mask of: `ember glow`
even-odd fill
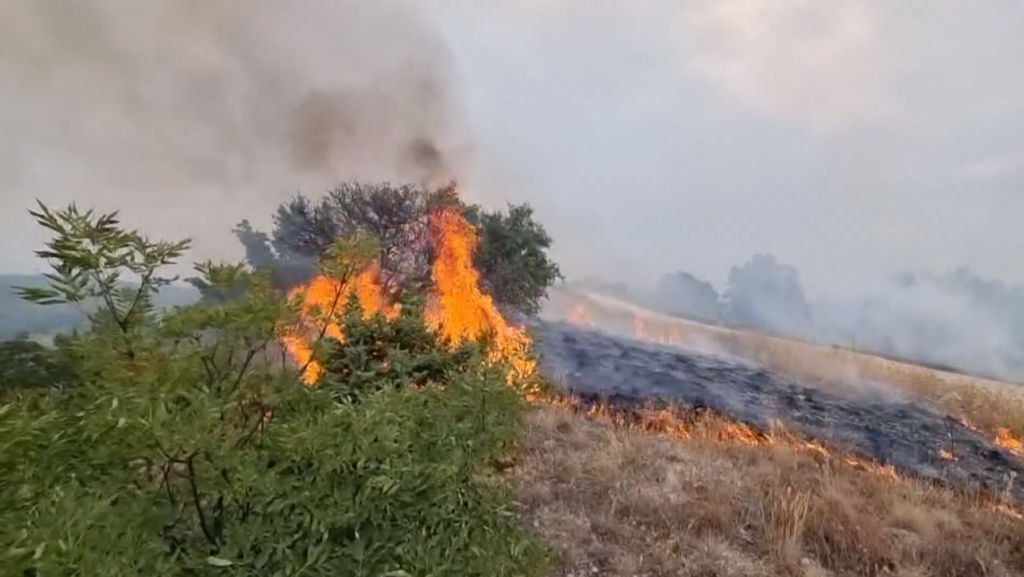
[[[1014,455],[1019,458],[1024,459],[1024,442],[1019,438],[1014,436],[1009,429],[1001,427],[996,430],[995,440],[995,444],[1005,449]]]
[[[762,432],[744,423],[735,421],[724,415],[706,410],[700,411],[681,405],[670,407],[635,407],[625,408],[598,402],[581,402],[579,398],[568,396],[545,398],[549,404],[598,420],[606,421],[620,427],[687,440],[702,439],[724,444],[757,447],[776,446],[814,455],[819,458],[836,461],[857,469],[872,472],[889,481],[899,481],[900,477],[893,466],[880,464],[848,455],[836,454],[817,442],[805,439],[789,430],[782,423],[775,423],[769,432]]]

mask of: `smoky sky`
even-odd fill
[[[157,236],[195,238],[195,258],[239,257],[228,231],[242,218],[264,223],[279,202],[298,190],[317,194],[338,180],[428,180],[446,175],[461,146],[452,62],[443,39],[413,11],[398,1],[316,0],[297,2],[214,0],[90,0],[70,3],[59,0],[6,0],[0,4],[0,183],[4,193],[4,265],[26,266],[31,225],[24,211],[38,197],[49,203],[76,203],[105,210],[122,209],[125,222]]]
[[[273,2],[92,0],[73,4],[51,0],[5,0],[0,6],[0,178],[5,269],[32,270],[30,250],[41,239],[23,212],[35,198],[122,209],[130,223],[159,236],[195,236],[197,258],[234,258],[240,253],[227,230],[242,217],[264,225],[277,203],[300,189],[309,193],[341,179],[420,179],[441,173],[459,178],[469,199],[496,207],[506,201],[531,203],[555,240],[555,254],[568,274],[647,280],[680,268],[722,286],[730,267],[765,251],[798,268],[811,297],[860,291],[899,269],[970,266],[983,275],[1024,282],[1017,247],[1024,246],[1024,194],[1024,37],[1018,33],[1024,10],[1018,2],[758,0],[607,2],[517,0],[388,2],[320,1]]]

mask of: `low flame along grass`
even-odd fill
[[[610,422],[617,426],[687,440],[698,438],[728,444],[766,447],[771,446],[787,447],[795,451],[806,452],[822,458],[840,462],[855,468],[874,472],[889,480],[898,481],[900,477],[892,466],[879,464],[852,456],[836,454],[817,442],[805,439],[789,430],[780,423],[774,423],[770,431],[765,433],[720,414],[707,411],[696,412],[682,405],[665,408],[640,408],[627,413],[605,404],[582,403],[578,398],[562,395],[544,397],[540,401],[591,418]]]
[[[679,345],[683,343],[683,339],[677,327],[672,327],[659,331],[653,331],[649,329],[643,319],[638,315],[634,315],[633,326],[634,338],[666,345]],[[1018,458],[1024,460],[1024,440],[1014,435],[1010,429],[1005,427],[996,427],[994,431],[989,431],[993,443],[1005,449]],[[589,326],[593,325],[590,313],[585,305],[577,304],[570,315],[569,322]],[[959,420],[966,426],[976,431],[983,432],[971,423],[962,415]],[[942,451],[939,456],[948,460],[956,460],[954,455],[946,451]]]

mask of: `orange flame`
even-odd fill
[[[1009,429],[1002,427],[996,429],[996,435],[994,441],[995,444],[1005,449],[1019,458],[1024,459],[1024,441],[1013,435]]]
[[[638,315],[634,315],[633,323],[634,337],[639,340],[647,339],[647,335],[646,326],[644,320]]]
[[[473,264],[473,256],[477,243],[476,232],[460,213],[453,211],[441,211],[431,215],[432,238],[437,254],[433,267],[433,289],[425,313],[426,324],[454,347],[466,341],[479,341],[488,336],[493,337],[487,358],[492,362],[507,363],[511,368],[509,382],[518,382],[535,373],[537,364],[529,355],[531,341],[525,330],[508,324],[499,312],[492,299],[479,289],[480,276]],[[330,337],[343,342],[344,338],[337,318],[351,294],[355,293],[361,304],[366,318],[379,312],[392,319],[398,312],[398,306],[387,301],[380,282],[378,266],[372,266],[346,281],[319,275],[308,285],[295,288],[289,296],[300,300],[301,330],[291,332],[282,338],[283,345],[300,367],[306,367],[302,379],[309,385],[316,383],[323,374],[323,369],[313,358],[311,335]]]
[[[531,340],[525,330],[508,324],[496,307],[491,297],[480,290],[480,276],[473,263],[473,255],[477,245],[476,231],[461,214],[453,211],[441,211],[432,215],[431,228],[437,254],[433,267],[434,294],[426,310],[426,322],[453,346],[466,341],[478,341],[490,334],[493,340],[489,355],[490,361],[507,363],[511,368],[509,381],[518,381],[536,373],[536,362],[528,356]]]
[[[891,482],[901,481],[893,465],[885,465],[848,455],[836,454],[817,442],[803,438],[780,423],[775,423],[769,433],[761,432],[746,424],[732,420],[724,415],[707,411],[698,416],[693,410],[681,405],[668,408],[637,408],[624,413],[604,404],[586,404],[571,396],[556,396],[543,399],[546,403],[598,420],[606,421],[618,427],[640,430],[646,433],[661,434],[685,440],[706,439],[725,444],[760,447],[779,446],[802,452],[811,453],[821,458],[835,460],[853,468],[872,472]]]
[[[663,323],[660,327],[653,323],[649,324],[642,318],[638,314],[634,314],[633,321],[633,330],[635,339],[667,345],[677,346],[682,344],[682,337],[678,326]]]
[[[1024,440],[1018,437],[1007,428],[1003,427],[997,427],[992,442],[996,445],[1006,450],[1018,458],[1024,460]],[[961,415],[959,419],[962,425],[974,431],[981,433],[982,431]]]
[[[507,363],[511,368],[509,379],[511,385],[536,373],[536,363],[529,355],[531,339],[524,329],[508,324],[491,298],[480,289],[480,275],[472,264],[477,242],[474,228],[457,211],[441,211],[431,215],[432,242],[437,254],[432,271],[433,289],[424,315],[428,326],[453,345],[490,336],[489,361]],[[778,425],[768,434],[718,415],[701,425],[685,417],[686,408],[638,410],[630,420],[605,405],[586,405],[573,397],[541,395],[535,390],[526,390],[527,398],[627,427],[683,439],[705,438],[721,442],[754,446],[780,445],[839,461],[853,467],[874,472],[893,482],[901,480],[892,467],[845,455],[836,455],[817,442],[803,439]],[[309,386],[317,382],[324,370],[312,358],[312,335],[331,337],[343,342],[345,337],[336,319],[351,294],[356,294],[367,318],[379,312],[392,319],[400,310],[396,304],[388,302],[380,283],[378,266],[374,265],[346,280],[318,276],[306,286],[295,288],[288,296],[299,299],[303,329],[283,336],[282,342],[299,366],[305,367],[304,380]],[[636,337],[671,344],[681,342],[677,328],[651,338],[643,319],[638,316],[633,319]],[[1024,458],[1024,444],[1002,428],[995,442]],[[590,324],[589,311],[578,305],[570,316],[572,322]],[[943,452],[943,458],[953,458]]]
[[[379,312],[392,319],[398,313],[398,307],[387,303],[379,279],[379,270],[374,266],[345,281],[321,275],[313,279],[309,285],[298,287],[289,292],[289,299],[299,299],[303,333],[320,333],[324,336],[343,342],[344,336],[338,321],[338,316],[354,291],[362,306],[364,318],[368,318]],[[303,380],[310,385],[318,381],[323,371],[322,367],[312,359],[313,351],[309,339],[295,332],[282,337],[283,345],[300,367],[304,367]]]

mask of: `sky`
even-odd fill
[[[25,212],[36,200],[122,210],[125,222],[158,237],[195,237],[194,260],[241,257],[229,229],[244,217],[265,228],[276,205],[299,190],[314,195],[340,179],[420,179],[424,167],[409,157],[409,142],[428,139],[471,200],[491,206],[529,201],[555,239],[554,254],[568,274],[640,282],[674,270],[686,270],[722,287],[731,267],[765,251],[798,268],[811,298],[863,292],[895,271],[970,266],[982,275],[1024,283],[1024,225],[1024,47],[1024,4],[1010,1],[663,0],[506,0],[336,1],[88,0],[70,6],[59,0],[3,0],[0,11],[0,270],[25,273],[43,269],[30,253],[44,238]]]

